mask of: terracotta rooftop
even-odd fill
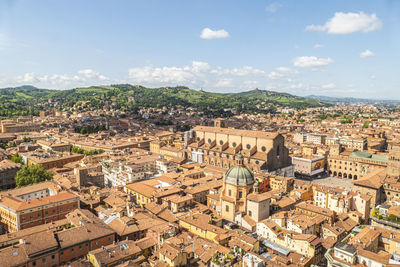
[[[223,128],[207,126],[196,126],[195,128],[194,126],[194,131],[200,131],[216,133],[227,134],[240,136],[255,137],[259,138],[272,139],[276,138],[279,134],[276,132],[266,132],[258,131],[246,130],[227,128]]]

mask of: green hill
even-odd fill
[[[94,86],[86,88],[78,88],[66,90],[56,90],[40,89],[30,86],[24,86],[13,88],[0,89],[0,116],[5,117],[9,117],[15,115],[37,115],[40,110],[44,110],[50,106],[48,103],[57,103],[59,107],[67,108],[73,106],[80,101],[86,101],[84,108],[88,110],[101,109],[106,105],[112,105],[114,109],[118,109],[124,111],[136,112],[140,107],[152,107],[159,108],[165,106],[170,107],[179,106],[196,108],[207,115],[229,115],[231,109],[235,109],[240,112],[255,113],[263,113],[274,112],[277,106],[282,106],[301,109],[309,107],[314,107],[325,106],[326,104],[317,100],[302,98],[285,93],[280,93],[271,91],[255,90],[245,92],[224,94],[193,90],[183,86],[154,88],[148,88],[141,86],[135,86],[127,84],[117,84],[119,85],[101,86]]]

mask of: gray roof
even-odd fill
[[[264,240],[262,243],[263,245],[280,253],[284,255],[284,256],[288,256],[290,252],[289,250],[274,243],[268,240]]]
[[[335,248],[340,249],[340,250],[345,251],[351,254],[355,254],[357,250],[356,249],[354,246],[343,242],[337,242],[337,245],[336,243]]]
[[[355,151],[351,153],[349,157],[351,158],[355,158],[360,159],[369,160],[386,163],[388,162],[388,156],[386,155],[381,155],[373,154],[362,151]]]
[[[239,184],[239,183],[243,184],[247,184],[255,182],[254,181],[254,179],[253,175],[249,169],[248,169],[244,166],[232,166],[226,173],[225,178],[226,176],[226,181],[235,184]]]

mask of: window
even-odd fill
[[[211,143],[211,139],[209,137],[208,142],[209,143]]]
[[[229,206],[227,204],[225,208],[226,212],[229,212]]]
[[[249,210],[248,213],[248,214],[251,218],[252,214],[252,211]]]
[[[46,262],[46,258],[42,258],[42,261],[43,263]]]
[[[242,198],[242,191],[239,191],[239,198]]]
[[[51,258],[54,259],[55,259],[55,255],[52,255]]]
[[[220,142],[220,145],[223,145],[224,141],[223,143],[223,140],[220,140],[219,144]]]
[[[32,264],[32,266],[36,266],[36,261],[33,261]]]
[[[236,142],[233,142],[232,145],[234,147],[238,146],[237,145]]]
[[[228,190],[228,195],[231,196],[231,189]]]
[[[250,149],[251,147],[250,143],[249,145],[248,143],[246,146],[247,149]]]

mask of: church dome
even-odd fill
[[[250,170],[246,167],[244,166],[243,162],[243,158],[241,155],[237,155],[239,156],[236,156],[236,162],[237,162],[236,166],[231,167],[226,173],[225,176],[225,181],[229,183],[236,184],[243,184],[245,185],[254,183],[254,177]]]

